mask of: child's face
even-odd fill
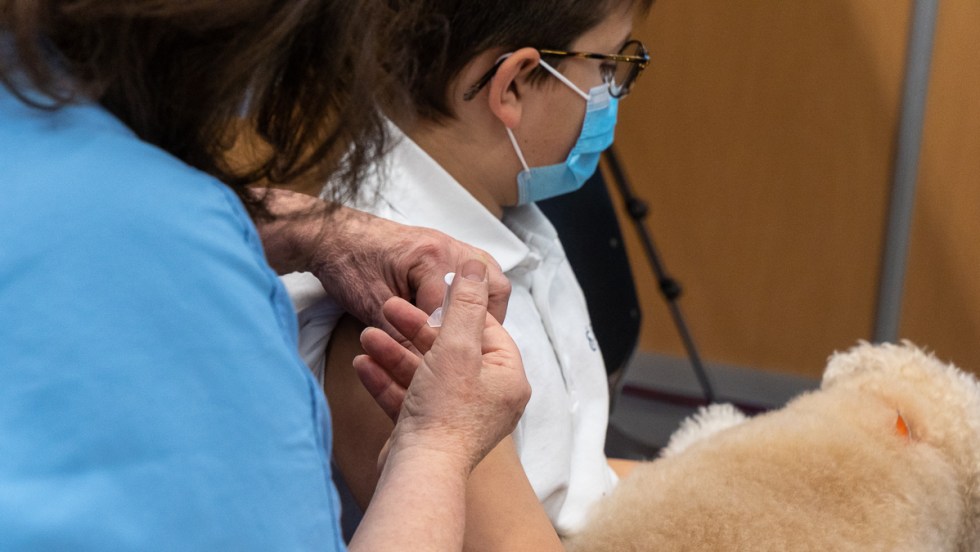
[[[568,86],[551,75],[542,84],[530,88],[525,95],[521,121],[514,132],[530,167],[551,165],[564,162],[579,137],[585,115],[586,101]],[[600,53],[618,53],[632,31],[633,12],[627,9],[615,9],[603,22],[577,39],[571,46],[572,51]],[[603,83],[601,60],[567,58],[557,68],[584,93]],[[516,200],[516,174],[521,168],[519,164],[514,167],[515,178],[511,180]]]

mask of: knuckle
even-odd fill
[[[442,233],[427,229],[422,229],[423,233],[414,242],[414,247],[410,248],[410,256],[418,260],[423,264],[429,261],[442,259],[452,243],[450,238]]]
[[[526,378],[522,378],[522,380],[515,395],[515,404],[521,412],[530,399],[532,392],[530,384],[527,382]]]
[[[485,310],[486,306],[486,297],[485,292],[481,287],[461,283],[456,286],[456,289],[452,297],[452,304],[457,304],[474,310],[479,309]]]
[[[491,281],[491,285],[494,289],[494,291],[509,296],[512,291],[512,285],[509,279],[501,275],[501,277],[495,281]]]
[[[465,328],[468,330],[474,327],[473,325],[478,323],[482,326],[487,315],[487,307],[485,303],[480,301],[478,297],[468,296],[455,298],[450,305],[447,315],[445,319],[454,328]],[[445,323],[442,329],[446,329]],[[453,328],[451,331],[457,331]]]

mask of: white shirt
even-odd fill
[[[591,505],[614,487],[617,477],[608,466],[603,450],[609,410],[608,387],[602,356],[592,331],[585,300],[553,226],[534,204],[507,209],[501,222],[475,199],[439,165],[407,137],[403,137],[384,161],[384,169],[363,185],[365,190],[381,189],[371,204],[355,205],[374,214],[400,223],[433,228],[488,252],[498,261],[513,287],[504,326],[519,347],[533,394],[513,435],[520,459],[534,490],[560,535],[579,530]],[[301,352],[317,374],[322,374],[325,346],[341,312],[327,300],[311,304],[319,284],[311,274],[283,277],[299,312]]]

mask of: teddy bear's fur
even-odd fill
[[[908,344],[875,346],[864,344],[831,357],[819,390],[800,396],[781,409],[746,420],[728,407],[712,407],[681,427],[660,459],[639,466],[596,506],[585,529],[564,542],[569,550],[586,552],[673,551],[943,551],[980,552],[980,386],[975,378]]]

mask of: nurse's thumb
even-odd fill
[[[444,313],[444,319],[438,340],[442,346],[456,349],[454,356],[461,353],[465,355],[471,354],[482,355],[482,335],[486,323],[488,295],[487,266],[479,260],[471,259],[459,266],[450,289],[450,300]]]

